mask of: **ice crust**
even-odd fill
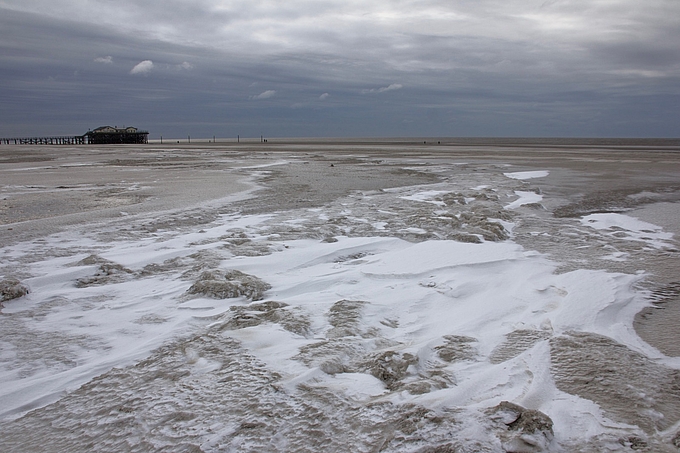
[[[355,408],[367,404],[418,405],[440,414],[457,410],[457,429],[449,437],[461,447],[465,438],[495,452],[520,447],[560,451],[562,445],[626,430],[627,424],[609,419],[602,409],[586,398],[560,390],[551,374],[551,349],[564,337],[577,333],[605,337],[643,355],[662,361],[663,357],[639,339],[632,328],[633,317],[647,302],[632,288],[642,275],[581,269],[557,274],[558,261],[507,240],[474,242],[428,237],[428,227],[389,228],[389,218],[377,221],[344,208],[342,212],[347,234],[332,234],[332,240],[320,240],[326,233],[312,230],[331,218],[317,210],[261,215],[225,215],[199,230],[170,231],[113,242],[69,232],[3,249],[5,257],[34,256],[22,281],[32,289],[26,296],[4,302],[0,387],[0,414],[10,420],[53,402],[112,369],[119,373],[143,360],[165,360],[152,351],[168,347],[168,357],[181,356],[171,345],[196,335],[204,340],[184,343],[181,350],[199,393],[214,383],[207,377],[225,372],[243,354],[265,367],[281,398],[321,393],[333,395]],[[623,232],[629,238],[661,248],[672,237],[655,226],[619,214],[593,214],[582,219],[580,224],[607,232]],[[548,416],[553,421],[554,437],[524,432],[524,443],[495,432],[487,414],[490,409],[498,420],[517,408],[504,400]],[[257,280],[258,293],[235,292],[223,300],[192,289],[196,282],[215,275],[223,279],[229,269]],[[238,428],[225,425],[209,430],[210,415],[197,409],[194,441],[206,451],[219,451]],[[452,192],[437,185],[430,190],[416,188],[384,192],[397,200],[428,204],[435,208],[457,205],[443,197]],[[518,199],[504,206],[508,211],[541,200],[539,193],[515,190]],[[523,180],[548,176],[548,171],[504,173],[509,178]],[[228,344],[232,351],[224,357],[202,344]],[[466,205],[479,198],[450,196]],[[374,228],[373,234],[356,234],[354,228]],[[239,451],[237,444],[222,451]]]

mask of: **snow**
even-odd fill
[[[537,170],[539,171],[534,171],[512,172],[504,173],[505,176],[512,179],[523,180],[538,178],[542,178],[549,175],[549,171],[543,170]]]
[[[515,209],[521,206],[534,203],[538,203],[543,200],[543,196],[534,192],[526,191],[515,191],[515,193],[519,198],[505,206],[506,209]]]
[[[673,238],[673,234],[668,232],[664,232],[662,228],[656,225],[626,215],[615,213],[597,213],[582,217],[581,223],[586,226],[603,231],[610,235],[629,240],[643,242],[654,248],[661,249],[669,246],[668,242]],[[621,257],[616,255],[613,258],[619,259]]]
[[[448,192],[442,191],[433,190],[431,191],[423,191],[412,195],[399,197],[406,200],[417,201],[435,204],[441,206],[445,206],[444,202],[440,200],[435,200],[434,198]]]
[[[520,327],[557,333],[576,329],[611,335],[630,344],[638,342],[630,329],[612,331],[611,325],[627,321],[624,308],[633,296],[620,303],[616,293],[630,286],[636,277],[581,270],[555,276],[554,263],[511,242],[471,244],[448,241],[430,241],[412,244],[395,238],[341,238],[330,244],[309,240],[287,241],[285,249],[265,257],[235,257],[227,266],[256,275],[273,285],[266,298],[303,308],[310,318],[322,322],[329,307],[339,299],[371,301],[362,318],[360,330],[377,329],[383,337],[401,343],[403,350],[420,356],[447,334],[475,336],[481,353],[490,353],[506,334]],[[77,366],[56,373],[48,367],[22,379],[16,372],[3,372],[2,403],[5,415],[15,413],[27,402],[54,399],[62,391],[87,380],[107,368],[123,366],[145,356],[164,342],[196,328],[202,318],[210,319],[227,312],[232,304],[243,304],[244,300],[217,300],[201,298],[179,303],[175,300],[187,289],[190,283],[165,277],[148,278],[88,288],[74,288],[72,281],[93,271],[95,266],[68,266],[63,258],[43,261],[44,275],[26,280],[34,292],[21,300],[6,303],[5,314],[35,309],[45,301],[63,299],[62,305],[42,318],[39,330],[95,339],[98,344],[75,351]],[[479,404],[491,405],[499,402],[499,388],[504,388],[502,399],[531,398],[539,410],[555,391],[548,379],[540,382],[528,380],[524,366],[473,364],[457,367],[460,383],[437,396],[458,405]],[[300,380],[310,370],[292,359],[309,340],[266,324],[237,331],[234,335],[244,346],[292,383]],[[118,243],[100,255],[134,269],[192,253],[196,233],[149,243]],[[317,380],[314,385],[325,386],[361,400],[384,392],[382,385],[370,375],[349,373]],[[522,356],[532,369],[545,368],[546,352],[544,346]],[[338,262],[337,257],[364,254],[360,262]],[[214,237],[227,226],[217,226],[201,236]],[[388,317],[399,326],[389,329],[382,323]],[[83,307],[78,300],[101,300]],[[249,224],[243,217],[235,222],[242,227]],[[198,363],[200,369],[208,370],[214,365]],[[253,217],[249,226],[255,226],[261,219]]]
[[[412,402],[431,407],[463,407],[467,410],[489,408],[506,399],[549,414],[560,427],[558,439],[578,439],[587,430],[607,429],[588,421],[604,419],[594,403],[559,391],[551,378],[549,337],[573,331],[605,335],[636,350],[650,353],[650,348],[637,337],[631,321],[644,302],[632,288],[641,276],[582,269],[556,274],[557,262],[510,241],[474,244],[443,240],[412,243],[395,236],[335,237],[336,243],[309,239],[278,240],[262,231],[263,225],[277,216],[273,215],[225,216],[201,230],[107,243],[68,232],[34,243],[24,243],[1,250],[6,258],[33,254],[42,249],[71,250],[67,256],[45,256],[29,265],[33,277],[23,280],[32,290],[28,296],[4,303],[3,315],[30,322],[37,344],[22,346],[44,351],[46,359],[28,361],[8,345],[2,349],[0,377],[0,416],[17,417],[29,409],[54,401],[105,371],[134,364],[165,343],[220,323],[229,316],[232,307],[246,307],[253,303],[243,298],[219,300],[204,298],[182,299],[192,281],[181,276],[187,267],[141,276],[145,266],[188,260],[198,252],[217,254],[220,268],[239,270],[258,277],[272,285],[264,300],[285,303],[287,311],[309,321],[309,335],[301,335],[270,322],[227,332],[282,378],[283,387],[292,393],[300,384],[321,388],[358,403],[384,397],[400,403]],[[376,354],[390,344],[390,352],[416,357],[403,374],[405,382],[415,382],[436,371],[456,379],[454,384],[422,394],[401,391],[390,394],[387,384],[344,358],[347,372],[327,373],[319,364],[297,360],[303,349],[320,341],[333,341],[332,308],[340,301],[357,301],[359,317],[346,319],[347,332],[339,334],[344,346]],[[629,238],[658,247],[673,236],[654,225],[621,214],[592,214],[581,219],[583,225],[608,232],[622,232]],[[91,250],[96,248],[100,257],[128,268],[132,273],[106,284],[77,287],[73,282],[93,274],[99,266],[78,264]],[[247,256],[230,255],[223,251],[223,237],[233,231],[244,231],[252,243],[268,243],[272,254]],[[447,363],[439,359],[436,351],[452,336],[471,337],[471,354],[478,358]],[[202,357],[200,349],[184,351],[196,374],[212,373],[222,364]],[[537,340],[523,349],[508,345],[505,337],[515,332],[530,332]],[[504,207],[510,209],[542,201],[542,196],[531,191],[514,191],[519,198]],[[433,199],[447,191],[420,191],[399,199],[444,205]],[[507,177],[521,180],[548,176],[548,171],[505,173]],[[387,222],[356,219],[386,233]],[[304,226],[307,219],[279,221],[280,225]],[[309,217],[320,218],[318,210],[309,210]],[[426,231],[411,227],[413,233]]]

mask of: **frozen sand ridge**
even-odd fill
[[[130,224],[132,239],[107,242],[114,232],[98,231],[87,239],[66,233],[47,242],[20,244],[9,253],[16,260],[41,252],[41,259],[23,262],[33,294],[7,305],[0,328],[22,323],[3,356],[4,407],[20,413],[28,395],[40,406],[42,398],[55,399],[61,390],[86,385],[53,403],[3,427],[3,445],[51,445],[73,452],[94,441],[100,450],[207,451],[534,451],[568,449],[575,445],[622,445],[624,441],[668,446],[665,436],[677,418],[678,396],[671,386],[653,388],[652,383],[674,383],[678,372],[660,362],[633,333],[630,320],[644,302],[630,289],[640,276],[585,270],[555,274],[557,264],[506,239],[520,214],[504,209],[515,191],[527,189],[522,181],[485,175],[486,188],[463,189],[460,182],[355,194],[322,208],[286,211],[264,216],[227,216],[200,231],[155,230],[146,236]],[[219,300],[210,291],[185,294],[198,281],[229,283],[227,267],[256,278],[264,301],[249,303],[247,293],[227,292],[239,298]],[[525,411],[503,400],[525,406],[538,429],[520,429]],[[622,375],[598,373],[604,363],[611,364]],[[628,385],[646,389],[645,396],[626,390]],[[553,437],[541,412],[553,419]],[[480,181],[471,177],[468,187],[478,187]],[[80,262],[94,252],[101,258]],[[611,361],[611,354],[631,360]]]

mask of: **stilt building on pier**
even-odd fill
[[[87,132],[86,136],[89,144],[144,144],[148,143],[148,131],[141,131],[134,127],[119,128],[108,126],[103,126]]]

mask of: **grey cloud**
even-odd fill
[[[676,40],[668,39],[657,42],[641,42],[633,41],[605,43],[600,43],[594,44],[591,48],[593,53],[597,58],[603,59],[615,66],[639,69],[650,69],[675,72],[676,74],[680,73],[680,35]]]
[[[12,6],[0,6],[3,39],[0,45],[0,92],[3,102],[0,119],[0,136],[27,127],[33,117],[46,127],[57,118],[76,129],[84,118],[106,118],[107,112],[119,116],[114,123],[132,123],[125,117],[134,115],[150,129],[187,124],[212,136],[220,126],[226,134],[238,129],[267,127],[291,135],[341,132],[346,135],[403,133],[406,123],[411,134],[440,131],[438,135],[474,133],[527,135],[541,133],[597,135],[597,123],[602,134],[627,133],[634,124],[644,124],[655,133],[673,134],[680,115],[668,102],[680,95],[680,35],[675,18],[680,16],[680,3],[661,0],[637,1],[571,0],[527,2],[523,0],[489,0],[452,2],[443,0],[357,1],[257,1],[169,0],[165,2],[123,0],[94,26],[90,19],[96,10],[109,4],[103,0],[94,0],[85,6],[63,0],[27,0]],[[636,121],[635,106],[656,104],[666,115],[652,128],[641,110]],[[97,95],[98,105],[81,99]],[[137,75],[154,73],[149,77],[127,77],[132,71]]]

